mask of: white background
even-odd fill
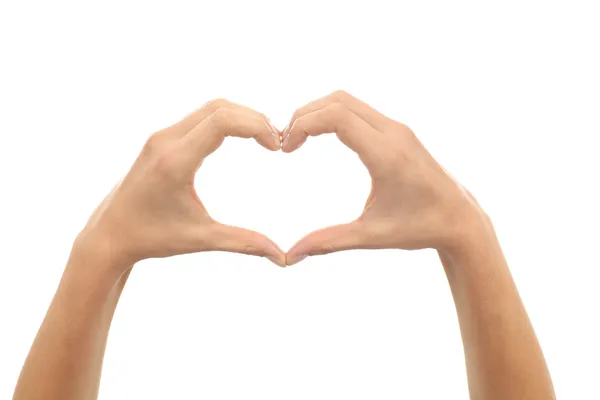
[[[337,89],[344,89],[411,127],[435,157],[473,192],[493,220],[552,373],[559,399],[600,399],[599,244],[600,27],[596,1],[404,2],[228,2],[115,2],[15,1],[0,2],[0,398],[10,398],[23,361],[59,281],[72,242],[91,212],[129,167],[148,136],[217,96],[264,111],[281,129],[297,107]],[[433,251],[389,251],[352,251],[312,259],[283,270],[262,259],[217,252],[141,262],[130,277],[111,328],[100,392],[101,399],[466,399],[468,395],[461,340],[452,300],[442,267]],[[368,176],[356,156],[332,136],[312,138],[296,154],[270,153],[253,142],[230,138],[203,166],[197,178],[198,192],[215,219],[262,231],[286,249],[307,232],[326,225],[351,220],[359,214],[369,190]]]

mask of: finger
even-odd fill
[[[324,108],[336,103],[340,103],[364,120],[376,130],[383,131],[389,125],[392,120],[362,101],[347,93],[341,90],[336,91],[329,95],[311,102],[296,110],[288,126],[291,127],[295,120],[305,115]],[[285,129],[282,133],[284,140],[289,131]]]
[[[263,114],[252,109],[229,101],[224,99],[216,99],[208,102],[201,107],[173,125],[161,131],[164,134],[175,138],[182,137],[215,112],[221,109],[228,109],[237,111],[266,121],[278,136],[280,132],[270,123],[270,119]]]
[[[245,229],[222,224],[216,223],[211,232],[211,243],[213,243],[210,250],[232,252],[257,256],[265,257],[274,263],[285,268],[285,254],[275,243],[265,236],[257,232]]]
[[[322,109],[310,113],[298,118],[291,127],[287,136],[284,140],[282,150],[285,152],[292,152],[301,146],[308,136],[316,136],[326,133],[331,133],[335,132],[340,140],[359,155],[364,162],[367,159],[372,159],[376,153],[376,147],[381,133],[375,130],[367,123],[340,103],[334,103]]]
[[[275,151],[280,149],[279,136],[273,133],[270,126],[262,119],[247,115],[246,113],[229,109],[219,109],[195,127],[186,135],[180,141],[181,153],[185,163],[197,167],[202,161],[207,156],[216,150],[222,143],[225,137],[230,136],[245,138],[253,138],[260,144],[267,149]]]
[[[362,225],[358,220],[351,223],[333,226],[316,231],[309,234],[296,243],[286,254],[286,261],[287,265],[293,265],[303,260],[308,256],[329,254],[329,253],[352,249],[365,248],[366,244],[365,231]]]

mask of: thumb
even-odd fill
[[[265,236],[257,232],[250,230],[232,226],[216,223],[211,231],[211,241],[213,244],[211,250],[232,252],[265,257],[274,263],[285,268],[285,253],[271,240]]]
[[[286,261],[287,265],[293,265],[312,255],[322,255],[334,252],[353,249],[364,248],[366,243],[365,236],[365,231],[362,225],[358,220],[350,223],[332,226],[310,233],[295,244],[286,254]]]

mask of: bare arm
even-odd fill
[[[308,137],[335,132],[340,140],[357,153],[371,175],[372,189],[361,216],[351,223],[326,228],[309,234],[293,246],[287,253],[287,264],[294,264],[309,256],[350,249],[396,248],[409,250],[431,248],[438,250],[447,275],[456,305],[464,345],[471,398],[479,400],[535,399],[546,400],[554,398],[552,383],[541,350],[503,256],[490,222],[473,197],[436,162],[408,127],[383,115],[363,102],[344,92],[336,92],[299,108],[283,133],[283,152],[296,151]]]
[[[119,298],[131,270],[126,270],[121,276],[103,272],[103,265],[85,253],[75,250],[71,256],[56,293],[26,361],[14,395],[14,399],[93,399],[97,397],[100,379],[100,375],[109,327]]]
[[[490,223],[483,216],[481,221],[477,221],[478,228],[474,230],[474,236],[462,247],[449,251],[440,251],[439,254],[449,282],[456,307],[463,341],[470,392],[473,399],[554,399],[553,385],[539,344]]]
[[[103,358],[110,324],[119,298],[133,265],[142,259],[213,250],[239,252],[266,257],[280,266],[285,264],[285,255],[273,242],[259,233],[218,223],[209,216],[194,189],[194,176],[204,158],[217,149],[227,135],[255,138],[260,144],[271,150],[279,150],[279,136],[262,114],[220,99],[208,104],[178,123],[153,135],[127,175],[98,208],[76,240],[58,289],[27,358],[14,393],[14,400],[91,400],[97,397]]]

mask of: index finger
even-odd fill
[[[282,150],[285,152],[292,152],[301,146],[306,140],[308,136],[317,136],[326,133],[335,133],[342,142],[351,149],[356,152],[366,165],[371,163],[376,158],[378,142],[383,134],[375,129],[365,121],[348,109],[343,105],[339,103],[335,103],[323,108],[309,113],[296,119],[290,128],[287,135],[284,140]]]
[[[303,106],[295,111],[290,122],[290,127],[299,118],[310,113],[327,107],[336,103],[340,103],[348,109],[368,123],[372,127],[377,130],[382,131],[393,121],[381,113],[364,102],[344,91],[338,90],[326,96],[313,101]],[[287,131],[284,131],[283,135],[285,139]]]
[[[184,162],[197,168],[201,163],[204,158],[216,150],[222,143],[225,137],[232,136],[243,138],[253,138],[264,147],[270,150],[275,151],[280,149],[279,138],[277,134],[272,130],[268,123],[261,118],[249,115],[245,112],[223,108],[218,110],[200,123],[184,136],[179,142],[182,157]]]
[[[270,125],[270,119],[265,115],[248,107],[234,103],[225,99],[216,99],[208,102],[198,109],[191,113],[181,120],[174,124],[162,130],[163,133],[172,137],[177,138],[182,137],[192,130],[192,129],[214,113],[221,109],[228,109],[244,113],[252,117],[262,119]],[[275,129],[271,124],[271,128]]]

